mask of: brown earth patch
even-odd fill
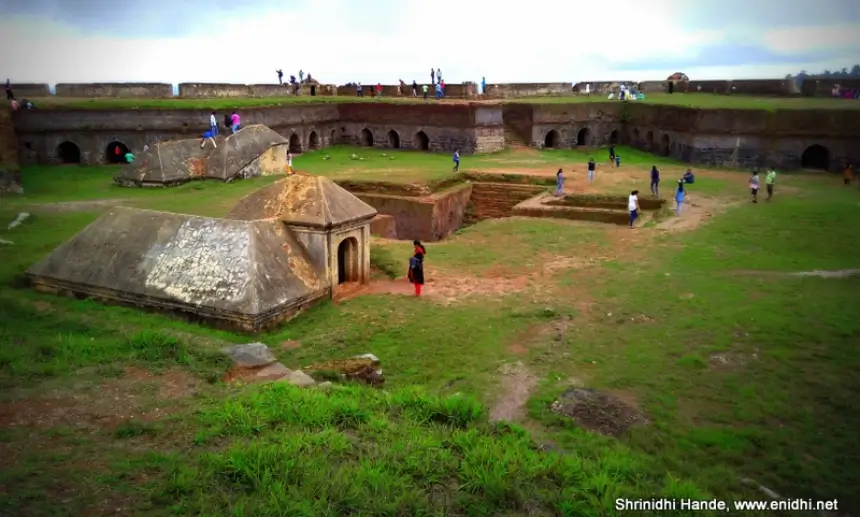
[[[530,277],[526,275],[510,278],[482,276],[483,277],[439,275],[428,268],[426,278],[422,291],[422,297],[443,304],[450,304],[472,296],[481,296],[498,297],[525,290],[529,285]],[[414,296],[414,287],[405,277],[396,279],[375,279],[364,285],[357,285],[349,289],[338,291],[336,301],[344,301],[357,296],[379,294],[388,294],[408,296]]]
[[[538,378],[532,374],[522,362],[517,361],[516,363],[507,363],[501,366],[499,371],[502,376],[500,385],[501,391],[500,396],[490,410],[490,421],[503,421],[514,422],[522,419],[525,415],[525,406],[533,390],[537,386]]]
[[[600,392],[592,389],[580,388],[575,388],[567,391],[557,400],[553,402],[550,409],[557,414],[569,417],[576,423],[585,429],[609,436],[619,436],[632,426],[645,424],[648,420],[635,404],[635,400],[628,394],[620,394],[609,392]]]
[[[46,429],[59,426],[66,426],[81,429],[112,429],[124,421],[133,420],[151,421],[165,417],[176,409],[176,400],[186,398],[197,392],[202,381],[187,373],[179,371],[170,371],[163,374],[156,374],[140,368],[129,368],[122,377],[109,380],[94,387],[73,392],[56,392],[50,395],[0,404],[0,426]],[[147,393],[154,389],[156,401]]]
[[[301,347],[301,343],[296,340],[286,340],[279,345],[280,350],[293,350],[297,349]]]

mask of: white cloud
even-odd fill
[[[693,30],[685,27],[678,14],[683,0],[615,0],[609,4],[575,4],[568,0],[543,0],[531,9],[520,4],[488,3],[481,0],[437,0],[432,4],[400,1],[394,9],[375,8],[380,12],[357,18],[352,0],[329,0],[300,7],[259,12],[250,17],[226,20],[210,25],[205,36],[169,38],[121,38],[83,33],[47,20],[0,19],[0,44],[15,51],[0,54],[0,72],[18,82],[201,82],[274,83],[274,69],[283,67],[286,75],[296,74],[300,68],[324,82],[341,83],[352,81],[394,83],[397,79],[427,81],[430,67],[442,67],[443,76],[452,83],[486,77],[489,82],[536,82],[625,79],[660,79],[678,70],[627,72],[613,70],[612,63],[634,63],[651,58],[682,58],[695,55],[699,48],[724,41],[728,32],[720,30]],[[718,70],[726,76],[752,76],[735,68]],[[787,47],[775,30],[769,34],[771,45]],[[781,65],[767,76],[783,76],[787,67]]]
[[[762,37],[763,42],[772,52],[784,54],[799,54],[818,51],[839,51],[843,53],[850,50],[856,51],[855,58],[860,54],[860,24],[846,24],[831,26],[816,26],[781,28],[765,31]]]

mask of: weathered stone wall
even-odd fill
[[[708,165],[740,167],[762,167],[771,165],[785,169],[797,169],[803,165],[802,157],[805,151],[815,145],[825,147],[827,154],[827,170],[836,171],[846,161],[860,161],[860,110],[784,110],[773,112],[746,110],[700,110],[678,107],[657,107],[629,104],[624,107],[624,116],[628,121],[626,128],[626,139],[633,147],[687,162]]]
[[[464,183],[429,197],[411,197],[369,193],[353,193],[358,197],[373,207],[382,215],[393,217],[393,233],[390,220],[377,219],[375,234],[385,233],[389,235],[394,234],[395,238],[412,240],[416,239],[428,242],[443,240],[463,225],[472,193],[473,183]]]
[[[569,82],[565,83],[519,83],[497,84],[487,84],[484,98],[510,98],[571,95],[572,91],[572,83]]]
[[[833,170],[842,159],[860,159],[860,110],[782,110],[775,112],[748,110],[706,110],[645,104],[601,103],[492,105],[471,103],[451,104],[344,103],[334,104],[307,104],[239,110],[244,125],[265,124],[290,140],[294,152],[340,143],[449,152],[458,148],[462,154],[494,151],[510,144],[559,147],[596,146],[627,142],[638,148],[682,160],[702,163],[747,165],[756,160],[784,168],[797,168],[804,151],[814,143],[827,147]],[[16,111],[13,115],[22,163],[60,163],[59,144],[70,142],[79,149],[82,163],[101,163],[106,160],[105,151],[110,142],[119,141],[135,152],[159,139],[195,138],[208,128],[208,112],[204,110],[129,110],[119,111],[69,110]],[[225,113],[217,113],[219,123]]]
[[[445,96],[452,98],[464,98],[468,99],[475,98],[477,93],[476,85],[472,83],[460,84],[445,84]],[[412,94],[412,83],[409,82],[401,88],[399,85],[382,85],[383,89],[382,92],[383,98],[388,97],[410,97]],[[337,96],[344,96],[353,97],[357,96],[357,91],[355,86],[342,86],[335,87]],[[363,94],[366,98],[371,96],[371,89],[376,89],[376,84],[363,84]],[[428,84],[429,88],[428,92],[428,96],[435,96],[435,90],[433,85]],[[423,95],[421,88],[425,83],[418,82],[418,96]]]
[[[0,192],[11,192],[22,193],[17,139],[11,116],[10,110],[5,106],[0,109]]]
[[[586,86],[590,86],[589,90],[591,94],[607,95],[610,93],[617,93],[622,85],[631,86],[638,84],[634,81],[587,81],[585,82],[578,82],[573,87],[573,91],[578,94],[584,94],[586,90]]]
[[[436,241],[444,239],[460,228],[463,224],[464,218],[472,193],[472,184],[468,183],[456,186],[442,193],[434,195],[434,204],[431,227],[432,239],[424,239],[428,241]]]
[[[20,83],[13,83],[12,86],[15,97],[20,100],[27,98],[31,98],[46,97],[50,95],[50,88],[48,84]]]
[[[844,88],[860,88],[860,78],[837,78],[809,79],[808,78],[803,81],[802,88],[802,94],[806,96],[823,97],[831,97],[834,85],[839,85]]]
[[[173,97],[173,89],[172,84],[156,83],[61,83],[56,85],[55,91],[57,97],[88,98],[162,98]]]
[[[179,88],[179,97],[184,98],[206,99],[211,98],[271,98],[288,97],[294,95],[293,87],[288,84],[249,84],[207,83],[180,83]],[[335,95],[337,89],[332,85],[317,85],[315,93],[318,96],[330,96]],[[311,90],[309,85],[302,85],[299,90],[299,95],[310,96]]]
[[[535,104],[532,113],[532,124],[529,140],[530,146],[568,148],[580,146],[588,147],[606,145],[619,141],[622,127],[619,116],[624,104],[616,103],[584,103],[567,105],[559,104]],[[547,138],[551,131],[555,131],[554,138]]]
[[[23,163],[62,163],[59,146],[65,142],[72,142],[79,150],[83,164],[97,164],[106,162],[106,150],[112,142],[121,142],[135,153],[140,153],[144,145],[163,140],[196,138],[209,128],[209,112],[204,110],[127,110],[119,111],[73,110],[36,110],[18,112],[13,115]],[[259,108],[239,110],[243,125],[262,124],[271,128],[286,138],[291,139],[293,151],[309,149],[315,141],[319,147],[330,145],[337,136],[339,114],[337,104],[318,104],[273,108]],[[220,124],[226,112],[218,112],[216,116]]]

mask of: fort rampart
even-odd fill
[[[340,143],[387,148],[399,148],[444,152],[458,149],[464,154],[495,151],[512,144],[564,148],[602,146],[618,142],[690,163],[732,167],[775,166],[788,170],[803,167],[837,170],[845,160],[860,161],[860,110],[782,110],[775,112],[747,110],[706,110],[646,104],[607,102],[560,104],[490,104],[474,103],[446,104],[344,103],[301,104],[240,110],[244,124],[265,124],[289,139],[293,153]],[[200,109],[122,110],[53,110],[20,111],[12,115],[22,163],[103,163],[110,158],[105,151],[113,142],[121,142],[134,152],[161,139],[198,138],[208,127],[208,111]]]
[[[215,99],[253,97],[262,98],[277,98],[295,95],[293,87],[285,84],[180,83],[175,96],[173,85],[166,83],[99,83],[77,84],[56,84],[54,96],[70,98],[160,98]],[[590,92],[596,95],[616,92],[622,84],[639,86],[645,93],[668,92],[669,81],[648,81],[619,80],[615,81],[583,81],[575,83],[487,83],[485,92],[481,94],[480,85],[474,83],[446,84],[446,97],[473,99],[479,96],[492,99],[509,99],[584,94],[588,84]],[[830,96],[835,83],[845,87],[860,87],[860,79],[854,78],[805,79],[800,89],[792,79],[752,79],[675,82],[674,90],[679,93],[702,92],[706,93],[781,96],[794,96],[798,95],[824,97]],[[16,97],[35,99],[52,96],[49,84],[13,84]],[[319,84],[314,89],[313,94],[319,96],[357,96],[355,85],[341,85]],[[412,95],[411,81],[404,85],[382,85],[382,97],[407,97]],[[311,86],[302,83],[299,95],[311,95]],[[376,84],[366,84],[363,94],[368,97]],[[419,82],[419,96],[421,86],[426,83]],[[432,87],[428,94],[434,94]]]

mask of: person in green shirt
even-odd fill
[[[767,201],[771,200],[773,194],[775,178],[776,177],[776,173],[773,167],[771,167],[768,172],[765,179],[767,195]]]
[[[126,163],[132,163],[134,160],[134,155],[130,152],[129,152],[124,155],[124,156]]]
[[[428,84],[427,86],[426,84],[422,86],[423,98],[425,100],[427,99],[428,95]]]

